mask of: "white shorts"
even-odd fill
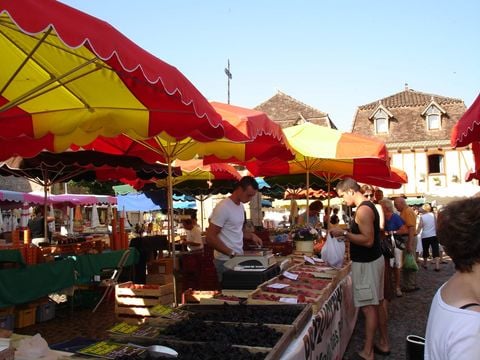
[[[391,266],[394,268],[402,268],[403,262],[403,251],[395,247],[394,250],[394,258],[391,259]]]
[[[380,256],[379,258],[371,262],[363,263],[352,261],[352,279],[353,287],[354,307],[361,307],[369,305],[378,305],[380,301],[384,299],[384,271],[385,261],[383,256]]]

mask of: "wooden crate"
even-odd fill
[[[28,308],[24,308],[16,309],[15,314],[15,328],[21,328],[36,324],[35,323],[36,317],[36,307],[26,307]]]
[[[162,285],[149,285],[135,284],[130,281],[116,285],[116,295],[120,297],[128,296],[135,297],[158,297],[166,294],[173,293],[173,283]]]
[[[173,272],[173,259],[171,258],[163,258],[159,259],[156,259],[152,261],[147,264],[147,268],[148,274],[172,274]]]
[[[149,284],[154,284],[163,285],[171,283],[173,283],[173,274],[147,274],[146,277],[146,283]]]
[[[170,305],[174,302],[173,283],[162,285],[147,285],[135,284],[131,282],[116,285],[115,294],[116,301],[115,308],[115,314],[123,320],[132,323],[139,323],[143,322],[145,317],[153,316],[152,315],[149,310],[154,306],[159,304]]]

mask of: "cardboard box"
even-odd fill
[[[15,314],[15,328],[21,328],[26,327],[32,325],[34,325],[36,320],[36,307],[30,307],[28,308],[20,309],[16,309]]]
[[[173,274],[147,274],[146,277],[146,283],[149,284],[154,284],[163,285],[171,283],[173,283]]]
[[[147,264],[147,268],[148,274],[172,274],[173,272],[173,259],[171,258],[160,258],[162,259],[158,259],[154,260]]]

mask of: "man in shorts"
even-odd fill
[[[338,183],[336,189],[339,196],[343,198],[347,205],[356,207],[355,217],[351,225],[350,231],[339,228],[334,228],[329,231],[333,237],[343,237],[350,242],[350,254],[352,262],[352,279],[354,291],[354,303],[356,307],[360,307],[365,317],[365,341],[363,349],[356,354],[358,359],[374,359],[374,352],[384,354],[390,353],[389,349],[382,349],[374,345],[374,338],[378,325],[378,307],[384,296],[384,260],[380,245],[380,224],[379,215],[374,204],[361,193],[359,184],[353,179],[347,178]]]

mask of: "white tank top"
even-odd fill
[[[423,222],[421,237],[423,238],[427,238],[436,236],[436,228],[435,217],[433,213],[431,212],[427,212],[429,213],[422,214],[421,216],[422,224]]]

